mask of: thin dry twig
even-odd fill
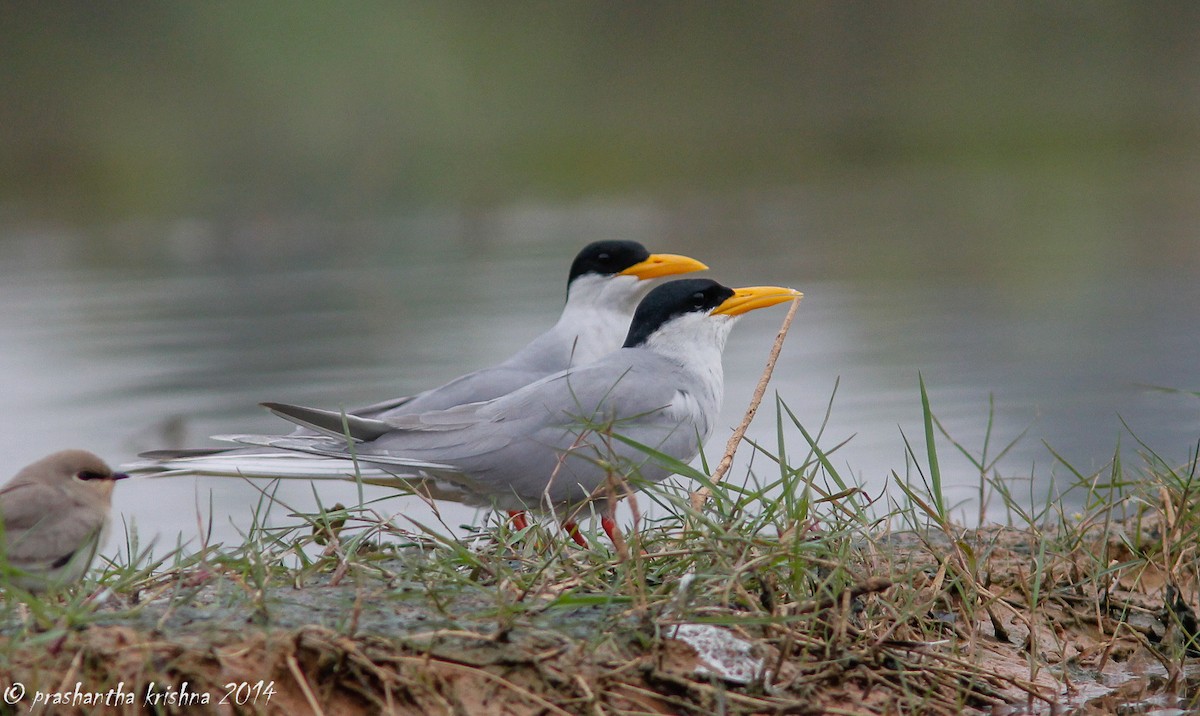
[[[289,670],[296,682],[313,713],[323,716],[324,712],[302,671],[297,660],[294,655],[289,654],[286,658],[286,663]]]
[[[749,426],[756,414],[765,392],[792,321],[802,297],[798,296],[791,304],[778,333],[764,369],[742,421],[729,438],[725,452],[711,478],[713,484],[719,484],[731,467],[734,456]],[[694,491],[690,497],[691,507],[699,512],[712,491],[707,486]]]

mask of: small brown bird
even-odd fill
[[[116,480],[124,479],[128,475],[113,472],[97,455],[81,450],[64,450],[48,456],[26,467],[0,489],[0,540],[7,563],[7,581],[0,574],[0,584],[5,581],[28,591],[39,592],[66,586],[78,581],[85,574],[107,534],[112,494]]]

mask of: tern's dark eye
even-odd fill
[[[102,480],[108,477],[104,474],[99,472],[85,470],[76,474],[77,478],[84,481],[97,480]]]
[[[601,253],[597,255],[597,260],[601,262],[608,262],[611,260],[611,256],[607,253]]]
[[[693,306],[698,309],[706,307],[707,303],[707,295],[703,292],[697,292],[692,295]]]

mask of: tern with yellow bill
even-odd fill
[[[794,289],[770,286],[731,289],[709,279],[680,279],[656,287],[639,303],[622,347],[588,363],[562,370],[491,400],[413,414],[373,417],[275,403],[265,404],[271,411],[316,434],[275,436],[235,435],[223,439],[287,452],[216,455],[162,460],[130,468],[142,472],[361,480],[385,484],[406,483],[435,498],[507,510],[549,510],[563,517],[590,500],[602,503],[608,498],[603,488],[611,477],[638,482],[658,482],[672,472],[657,460],[655,452],[683,462],[692,460],[714,430],[724,396],[722,352],[733,323],[748,311],[802,298]],[[611,537],[613,525],[605,519],[604,527]],[[577,541],[582,538],[568,525]]]
[[[705,270],[706,264],[686,256],[661,253],[651,254],[641,243],[624,240],[605,240],[590,243],[578,252],[570,267],[565,305],[558,321],[515,354],[498,364],[466,374],[436,388],[350,410],[357,417],[384,419],[497,398],[544,377],[573,366],[589,363],[620,347],[629,329],[631,318],[639,302],[655,284],[654,279]],[[212,456],[222,454],[250,454],[248,449],[202,448],[198,449],[153,451],[142,456],[157,459]],[[515,526],[520,530],[527,523],[518,511],[510,511]],[[294,435],[313,434],[299,428]]]
[[[628,331],[632,315],[639,302],[654,286],[653,279],[706,270],[706,265],[690,257],[673,254],[652,254],[639,242],[610,240],[590,243],[578,253],[570,268],[566,302],[557,323],[509,358],[499,364],[464,375],[441,386],[415,395],[383,402],[354,411],[356,415],[379,418],[437,410],[499,397],[543,377],[575,365],[589,363],[618,348]]]

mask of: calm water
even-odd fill
[[[243,228],[244,233],[191,221],[124,229],[151,238],[161,255],[153,261],[89,261],[79,253],[97,237],[53,228],[13,233],[0,242],[0,428],[0,452],[8,471],[62,447],[90,448],[116,465],[149,448],[205,444],[209,433],[275,431],[282,426],[256,405],[271,399],[330,407],[353,406],[421,389],[506,356],[554,320],[561,304],[568,261],[581,244],[596,236],[629,235],[657,250],[687,253],[710,263],[712,276],[728,284],[781,283],[806,292],[772,385],[810,430],[817,430],[838,381],[825,446],[850,439],[833,460],[874,493],[884,488],[890,471],[905,472],[904,434],[921,443],[918,371],[925,375],[935,412],[955,437],[974,449],[981,447],[991,395],[996,409],[993,450],[1028,429],[1028,434],[1000,464],[1001,475],[1033,478],[1031,494],[1044,496],[1052,476],[1067,479],[1043,441],[1086,473],[1103,467],[1120,441],[1129,463],[1136,448],[1120,419],[1166,459],[1184,461],[1200,435],[1200,400],[1149,390],[1152,385],[1197,389],[1199,284],[1189,262],[1107,260],[1089,253],[1037,273],[963,271],[962,256],[889,271],[859,271],[838,256],[863,250],[816,237],[813,224],[847,222],[847,232],[871,233],[878,213],[831,215],[827,199],[797,208],[772,200],[756,206],[760,219],[738,235],[730,230],[746,213],[726,211],[699,217],[688,207],[660,211],[641,203],[514,208],[468,230],[452,219],[412,219],[364,224]],[[238,480],[133,480],[116,491],[116,509],[144,540],[195,539],[211,516],[216,540],[236,540],[258,492]],[[781,308],[753,313],[737,325],[726,353],[726,406],[721,425],[737,424],[785,311]],[[965,516],[977,515],[976,474],[943,443],[943,469]],[[308,510],[316,505],[311,486],[296,481],[279,491],[288,508]],[[766,405],[750,434],[774,445],[774,409]],[[384,507],[429,523],[428,511],[416,501],[395,499]],[[354,501],[354,487],[321,484],[323,503]],[[472,511],[448,506],[443,516],[451,526],[478,518]],[[998,260],[1028,250],[1009,246],[994,254]],[[708,450],[718,455],[727,434],[722,430]],[[789,434],[791,453],[802,452],[804,441]],[[976,244],[963,244],[968,257],[980,256]]]

